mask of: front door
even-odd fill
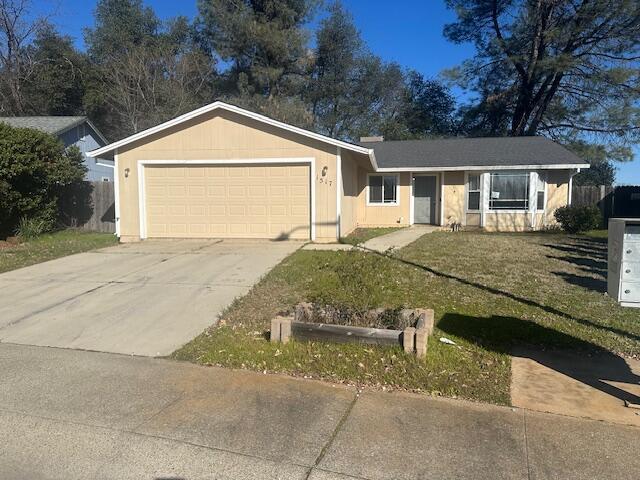
[[[436,224],[436,203],[437,185],[435,176],[416,176],[413,178],[414,186],[413,190],[414,194],[414,223],[419,224]]]

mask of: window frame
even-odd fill
[[[488,172],[488,175],[487,210],[488,213],[526,213],[531,212],[531,171],[523,170],[494,171],[496,170]],[[513,175],[526,176],[527,184],[526,182],[527,188],[525,197],[523,200],[525,202],[525,206],[521,208],[512,207],[502,208],[492,208],[491,193],[492,193],[493,177],[495,175]],[[522,201],[520,200],[513,200],[516,201]]]
[[[367,176],[366,201],[367,206],[385,207],[390,206],[400,206],[400,174],[373,173],[369,173]],[[370,195],[371,177],[382,177],[382,202],[371,202]],[[384,199],[384,177],[391,177],[395,178],[395,201],[391,202],[385,202]]]
[[[465,206],[466,212],[471,213],[479,213],[483,211],[483,199],[482,195],[483,173],[481,172],[467,172],[465,185],[466,189],[465,194]],[[478,202],[478,209],[471,209],[469,206],[469,194],[477,192],[479,197]],[[471,176],[478,176],[478,188],[473,190],[470,187],[470,180]]]

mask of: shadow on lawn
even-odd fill
[[[439,277],[459,282],[459,283],[479,289],[492,294],[502,296],[518,302],[528,306],[538,308],[548,313],[550,313],[586,326],[616,334],[635,341],[640,341],[640,336],[617,328],[595,323],[589,320],[575,317],[570,314],[551,306],[542,304],[534,300],[527,298],[489,286],[478,283],[455,275],[439,271],[425,265],[390,254],[380,252],[360,246],[362,250],[382,256],[422,270]]]
[[[585,275],[581,275],[567,272],[557,271],[552,273],[560,277],[567,283],[602,293],[606,292],[607,287],[606,283],[607,267],[607,245],[600,239],[595,239],[579,238],[572,237],[569,242],[562,244],[545,244],[546,247],[562,252],[566,255],[559,256],[553,255],[547,255],[547,258],[572,264],[585,273]]]
[[[566,272],[551,272],[554,274],[562,278],[565,282],[584,288],[602,293],[607,292],[607,284],[605,280],[588,275],[578,275]]]
[[[544,246],[564,253],[581,257],[592,257],[599,260],[603,260],[606,266],[607,252],[607,240],[594,238],[569,237],[569,241],[564,243],[559,244],[547,243]]]
[[[511,354],[515,346],[533,345],[518,356],[530,358],[538,363],[621,400],[636,404],[640,403],[640,397],[606,382],[615,382],[633,384],[640,384],[640,376],[633,373],[624,359],[598,346],[572,336],[533,322],[512,317],[495,316],[489,317],[475,317],[458,314],[446,313],[437,324],[437,328],[444,332],[466,340],[489,350],[505,354]],[[590,354],[579,363],[555,352],[542,349],[535,345],[544,345],[553,348],[570,348]]]

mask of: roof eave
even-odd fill
[[[591,164],[585,163],[569,163],[565,164],[539,164],[517,165],[495,165],[453,166],[416,167],[385,167],[377,168],[376,171],[384,173],[387,172],[422,172],[445,171],[477,171],[500,170],[561,170],[570,169],[589,168]]]

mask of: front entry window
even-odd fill
[[[398,177],[395,175],[369,175],[369,196],[368,200],[370,204],[397,204]]]

